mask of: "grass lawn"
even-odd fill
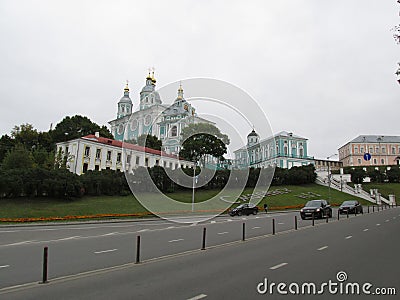
[[[52,217],[77,216],[87,216],[101,214],[124,214],[145,213],[148,211],[132,196],[101,196],[97,197],[86,197],[69,201],[56,199],[38,198],[0,199],[0,218],[29,218]],[[330,201],[333,205],[342,203],[344,200],[357,199],[347,194],[316,184],[293,186],[272,186],[269,190],[270,193],[276,192],[275,195],[268,195],[261,200],[258,205],[262,207],[264,203],[268,203],[269,208],[299,205],[303,205],[309,200],[322,198]],[[217,195],[217,204],[219,200],[219,191],[215,190],[198,190],[195,194],[196,202],[203,202],[208,209],[218,209],[216,205],[209,204],[204,201]],[[400,184],[384,184],[379,186],[373,185],[364,185],[364,189],[374,188],[378,188],[382,194],[393,193],[400,196]],[[192,195],[192,191],[186,191],[167,194],[167,196],[180,202],[191,203]],[[253,189],[245,189],[241,195],[251,195]],[[358,199],[363,205],[371,204],[367,201]],[[168,209],[160,207],[160,211]],[[229,191],[224,194],[229,194]]]

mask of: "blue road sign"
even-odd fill
[[[363,157],[364,157],[364,160],[369,161],[371,158],[372,157],[371,154],[367,153],[365,153]]]

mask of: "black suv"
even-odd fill
[[[339,208],[339,212],[340,214],[355,213],[363,213],[363,208],[361,204],[358,201],[354,200],[346,200],[348,201],[344,201]]]
[[[229,211],[229,215],[232,216],[239,215],[237,216],[253,214],[256,215],[258,212],[258,208],[256,205],[252,204],[242,204],[237,207]]]
[[[303,220],[307,218],[313,218],[313,214],[315,218],[323,218],[327,216],[331,218],[332,216],[332,209],[328,201],[321,199],[319,200],[314,200],[308,201],[304,207],[300,210],[300,215]]]

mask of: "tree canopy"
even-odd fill
[[[138,145],[153,149],[157,150],[161,150],[162,145],[162,141],[157,138],[158,137],[154,135],[150,135],[145,134],[138,136],[137,143]]]
[[[56,125],[54,130],[51,131],[51,135],[54,143],[60,142],[68,140],[95,133],[95,132],[99,132],[100,136],[108,138],[114,138],[105,125],[101,126],[93,122],[88,118],[84,116],[76,115],[72,117],[66,116],[61,122]]]
[[[230,143],[228,136],[224,134],[222,134],[218,128],[211,124],[203,123],[198,124],[191,124],[183,129],[181,135],[183,139],[182,147],[180,152],[180,156],[187,160],[192,161],[200,161],[207,155],[212,156],[221,160],[225,160],[224,159],[223,155],[227,153],[227,149],[226,145]]]

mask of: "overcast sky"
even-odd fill
[[[9,134],[15,124],[30,123],[40,131],[47,131],[51,123],[56,124],[66,115],[82,114],[103,126],[116,117],[117,102],[121,98],[125,81],[129,80],[132,100],[137,103],[140,90],[144,85],[148,67],[156,67],[157,88],[182,79],[197,77],[213,78],[226,81],[243,89],[259,103],[270,121],[274,133],[285,130],[309,139],[309,155],[324,159],[348,141],[361,134],[399,135],[400,85],[396,83],[395,71],[400,57],[400,48],[393,40],[391,28],[400,22],[399,7],[395,0],[342,0],[184,1],[30,1],[0,0],[0,102],[0,134]]]

